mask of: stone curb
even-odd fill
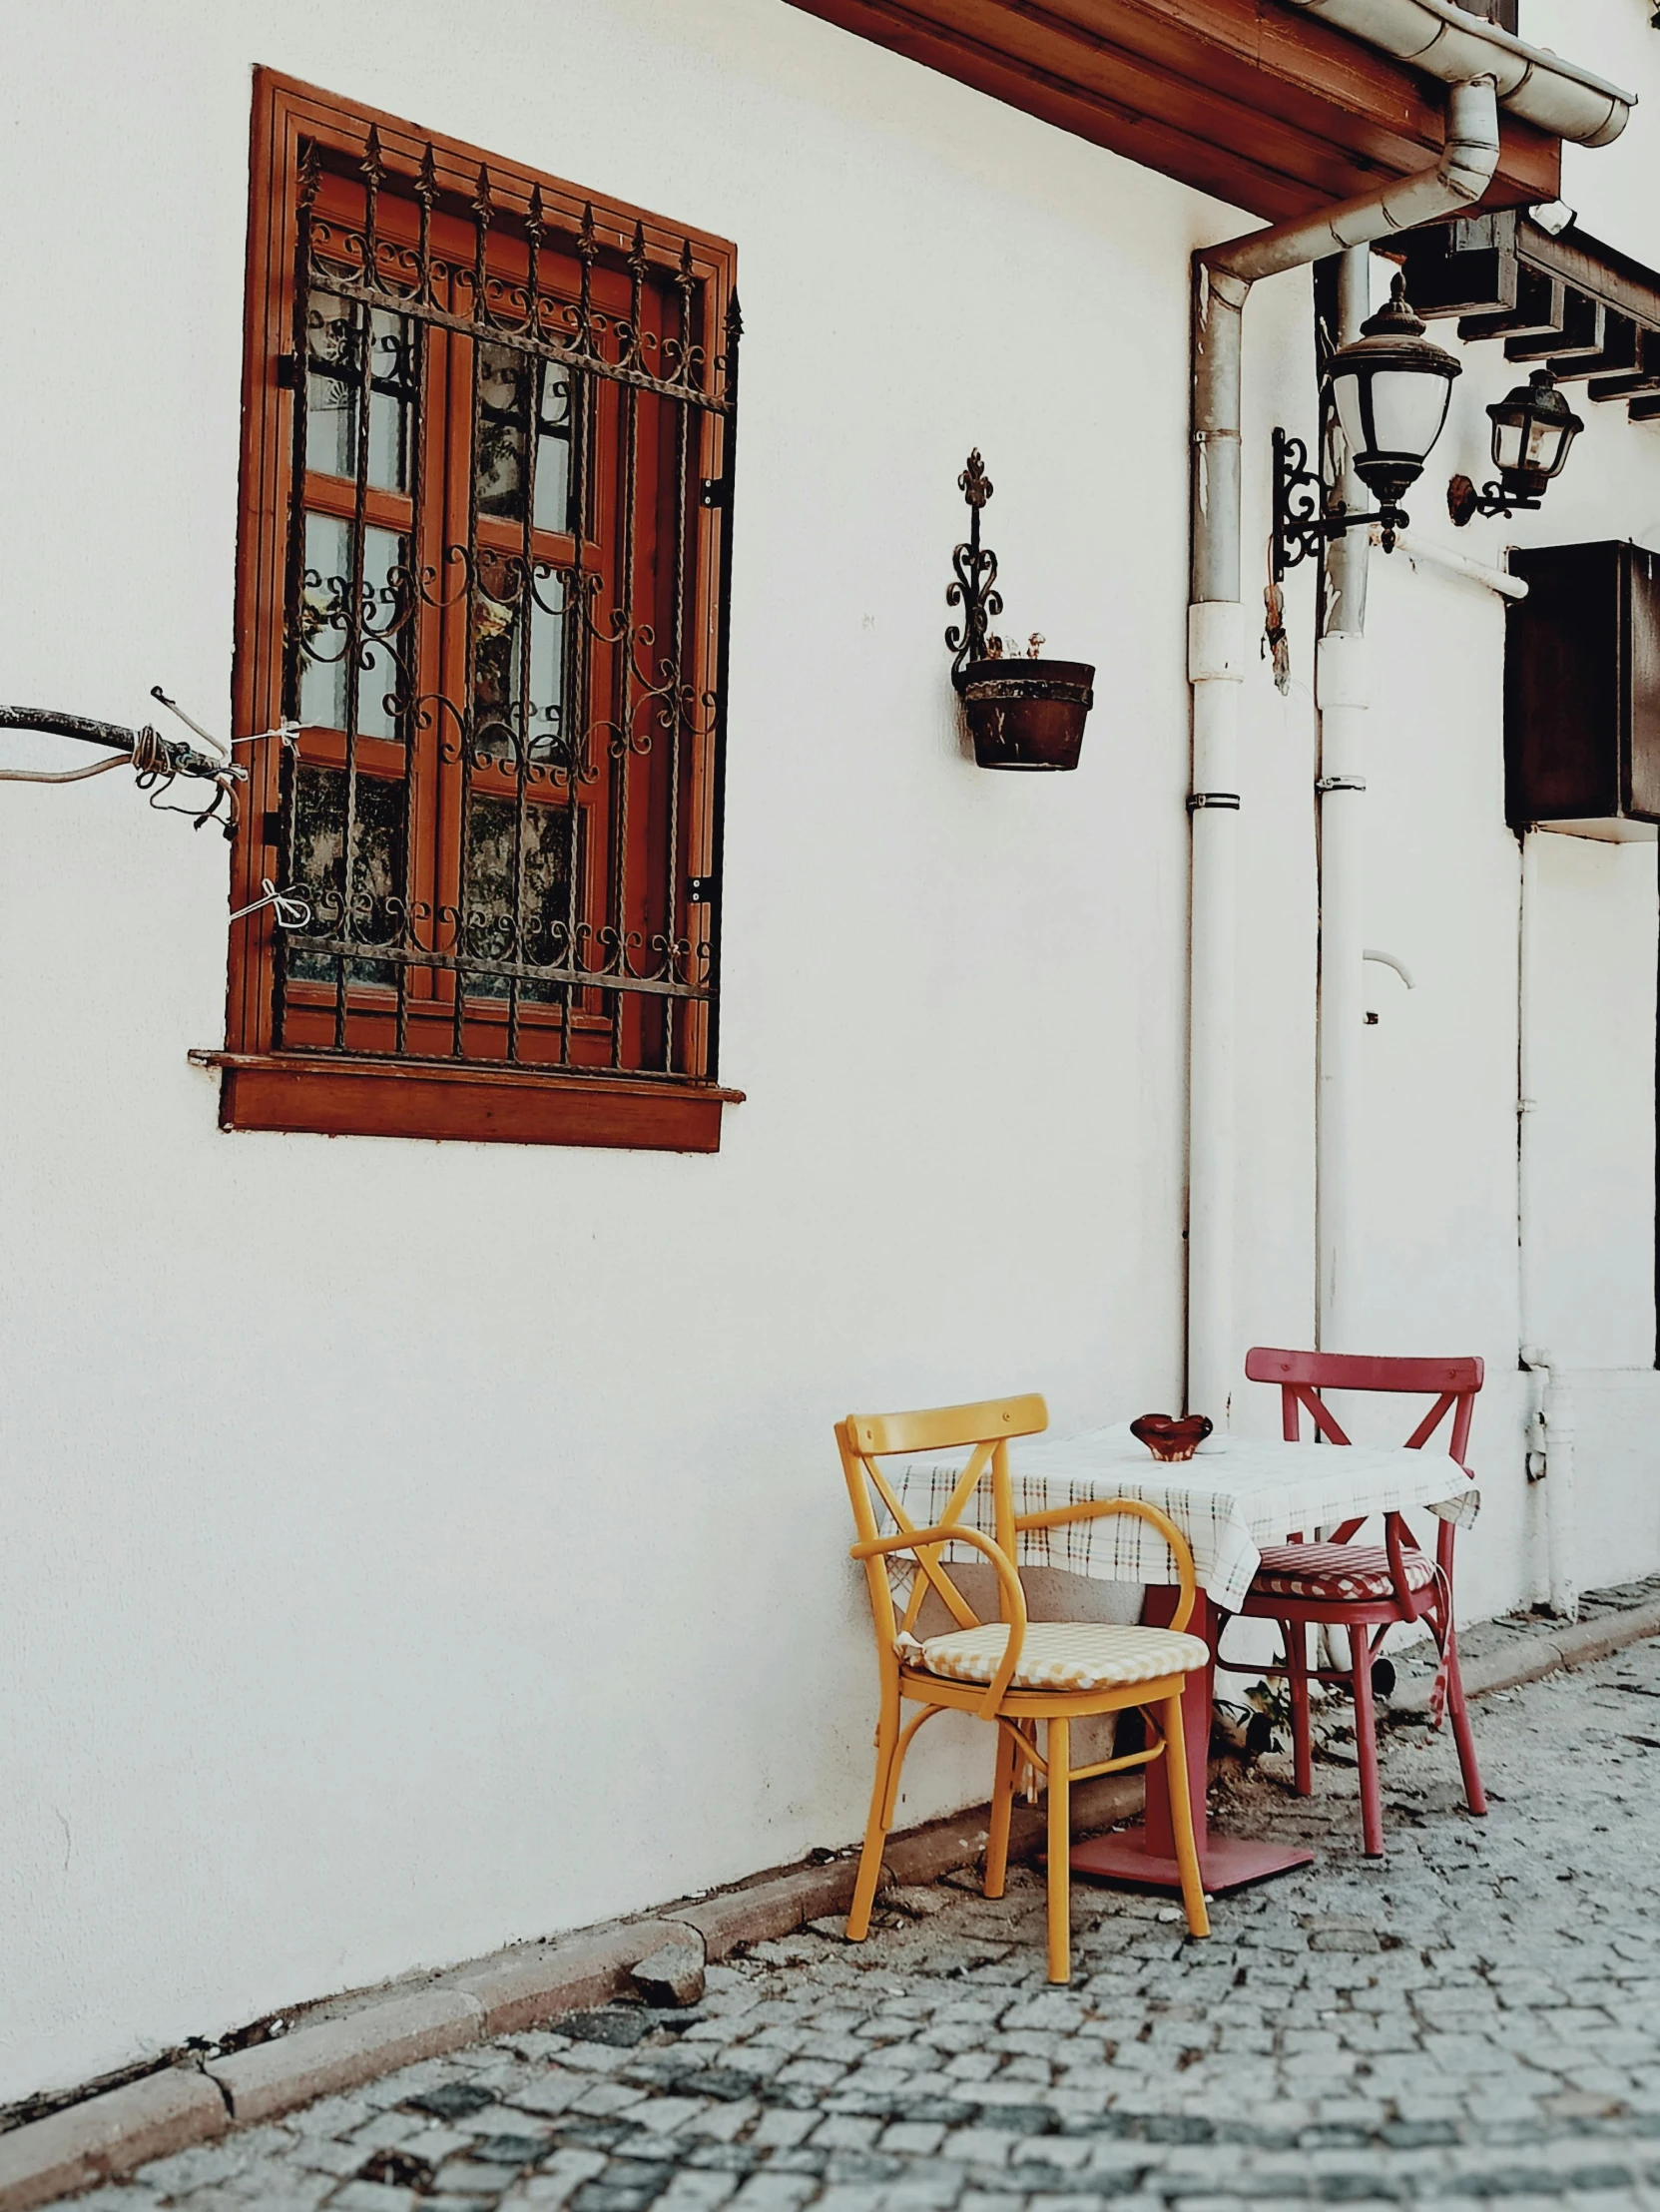
[[[1468,1696],[1481,1696],[1530,1683],[1567,1668],[1591,1664],[1638,1641],[1660,1635],[1660,1601],[1575,1624],[1566,1624],[1546,1634],[1516,1636],[1499,1650],[1461,1663],[1464,1686]],[[1398,1717],[1419,1717],[1427,1712],[1430,1678],[1403,1685],[1389,1699],[1389,1710]]]
[[[193,2068],[173,2067],[66,2109],[0,2136],[0,2212],[21,2212],[126,2173],[136,2166],[217,2136],[230,2124],[226,2103],[217,2086]]]
[[[372,2002],[344,2015],[207,2062],[205,2071],[220,2087],[234,2119],[241,2124],[271,2118],[322,2095],[339,2092],[423,2058],[440,2055],[480,2039],[484,2031],[484,2007],[477,1997],[452,1988],[432,1988]]]
[[[808,1922],[847,1910],[856,1873],[856,1860],[848,1858],[799,1870],[672,1911],[677,1919],[703,1932],[710,1959],[719,1960],[740,1946],[792,1934]],[[987,1841],[986,1807],[890,1837],[883,1864],[886,1882],[903,1886],[924,1884],[978,1862]],[[1080,1834],[1093,1833],[1136,1815],[1144,1803],[1144,1785],[1138,1775],[1104,1776],[1078,1786],[1072,1797],[1073,1827]],[[1046,1846],[1046,1817],[1036,1810],[1017,1805],[1011,1825],[1010,1857],[1020,1860],[1036,1857]]]
[[[663,1943],[686,1939],[690,1932],[684,1916],[679,1920],[656,1919],[617,1925],[554,1941],[513,1948],[442,1975],[440,1985],[475,2001],[482,2009],[481,2039],[541,2026],[561,2013],[602,2005],[630,1988],[631,1966]]]

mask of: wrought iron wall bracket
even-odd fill
[[[1542,499],[1511,492],[1497,479],[1478,490],[1468,476],[1457,474],[1450,479],[1447,489],[1447,504],[1450,517],[1456,527],[1465,527],[1477,516],[1509,519],[1518,511],[1542,508]]]
[[[1359,527],[1382,524],[1383,550],[1392,552],[1397,534],[1407,526],[1409,518],[1403,509],[1387,504],[1373,512],[1350,513],[1340,505],[1332,512],[1325,511],[1325,484],[1319,471],[1310,468],[1307,444],[1276,427],[1273,434],[1274,458],[1273,571],[1276,584],[1282,582],[1288,570],[1311,558],[1318,558],[1329,541]]]
[[[981,513],[994,488],[985,472],[980,452],[973,449],[957,482],[970,512],[970,538],[953,549],[952,562],[955,578],[946,591],[947,605],[963,607],[963,622],[946,629],[945,642],[952,655],[952,682],[960,691],[968,663],[989,657],[989,623],[1004,610],[1000,594],[994,589],[998,566],[995,553],[981,545]]]

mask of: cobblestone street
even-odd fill
[[[1039,1880],[1022,1871],[1003,1904],[985,1904],[963,1876],[891,1901],[884,1926],[856,1950],[830,1924],[711,1970],[703,2003],[681,2014],[624,2005],[438,2060],[157,2164],[79,2201],[100,2212],[257,2205],[354,2212],[1019,2212],[1318,2203],[1660,2205],[1660,1643],[1477,1705],[1477,1740],[1494,1803],[1486,1823],[1463,1812],[1450,1741],[1419,1727],[1392,1730],[1384,1753],[1388,1860],[1362,1860],[1354,1774],[1338,1752],[1320,1764],[1314,1801],[1290,1798],[1280,1757],[1217,1802],[1220,1827],[1315,1843],[1317,1867],[1215,1904],[1213,1939],[1191,1943],[1167,1902],[1085,1888],[1075,1897],[1076,1970],[1070,1990],[1045,1985]]]

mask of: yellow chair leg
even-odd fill
[[[848,1942],[859,1942],[866,1938],[875,1895],[880,1878],[883,1849],[891,1817],[891,1804],[896,1793],[897,1767],[901,1760],[899,1714],[883,1712],[878,1722],[874,1779],[865,1835],[845,1932]]]
[[[1166,1747],[1164,1760],[1172,1815],[1173,1837],[1189,1931],[1194,1937],[1208,1937],[1210,1928],[1194,1834],[1181,1698],[1177,1695],[1163,1702],[1162,1709]]]
[[[983,1894],[990,1901],[1004,1897],[1013,1802],[1022,1763],[1020,1749],[1009,1728],[997,1726],[997,1756],[985,1859]]]
[[[1070,1894],[1069,1871],[1070,1831],[1070,1723],[1065,1719],[1051,1719],[1047,1726],[1046,1754],[1048,1765],[1047,1880],[1048,1978],[1051,1983],[1064,1983],[1070,1980]]]

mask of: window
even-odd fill
[[[234,908],[258,902],[268,881],[304,901],[301,926],[267,902],[234,924],[222,1119],[226,1126],[715,1150],[725,1092],[716,1084],[721,776],[739,319],[731,248],[265,73],[257,85],[235,715],[241,732],[297,722],[295,743],[255,746],[233,869]]]

